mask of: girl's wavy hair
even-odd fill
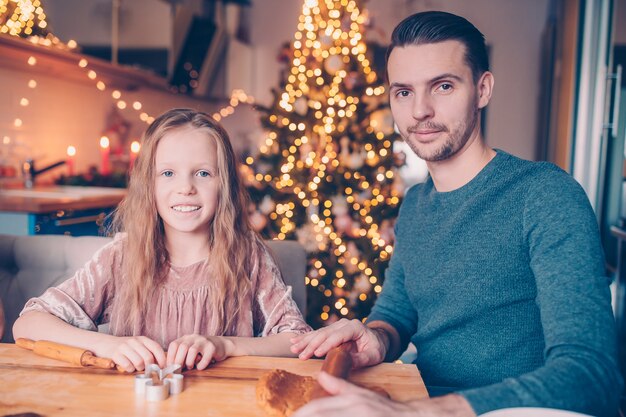
[[[216,144],[219,186],[217,208],[206,233],[209,238],[211,262],[216,274],[211,277],[212,285],[218,291],[211,291],[207,311],[218,316],[220,325],[217,335],[234,334],[241,299],[250,291],[250,274],[251,266],[247,259],[254,245],[258,245],[260,241],[250,226],[247,213],[247,196],[238,173],[237,160],[227,133],[222,127],[207,114],[189,109],[172,109],[155,119],[143,135],[141,149],[131,173],[127,196],[120,204],[113,216],[113,230],[126,232],[127,238],[122,265],[122,274],[115,278],[115,294],[111,315],[111,330],[120,335],[141,335],[144,315],[157,286],[164,281],[169,269],[169,260],[163,222],[157,211],[155,199],[155,156],[160,140],[171,131],[189,127],[206,132],[206,139]]]

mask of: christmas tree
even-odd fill
[[[392,144],[396,137],[382,80],[372,67],[363,35],[367,17],[357,0],[305,0],[294,41],[286,54],[290,67],[269,108],[262,108],[262,121],[266,134],[257,157],[247,157],[244,172],[255,207],[251,207],[253,224],[266,238],[297,239],[309,253],[306,278],[308,293],[307,320],[313,327],[320,327],[343,317],[362,319],[368,315],[381,286],[393,247],[393,221],[397,215],[403,187],[395,171]]]

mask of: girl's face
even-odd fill
[[[219,183],[217,165],[217,150],[215,142],[207,137],[208,132],[190,127],[183,127],[167,133],[163,136],[157,146],[155,158],[155,198],[158,213],[163,220],[166,236],[171,239],[175,235],[203,234],[208,236],[208,227],[214,216],[218,202]]]

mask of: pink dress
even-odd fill
[[[165,349],[171,341],[188,334],[215,335],[219,324],[219,318],[214,315],[208,301],[210,292],[215,290],[211,277],[213,273],[210,258],[184,267],[171,266],[164,282],[157,288],[145,314],[145,321],[141,334],[159,342]],[[118,234],[114,240],[100,249],[87,264],[72,277],[58,286],[49,288],[39,297],[28,300],[20,315],[31,310],[47,312],[79,328],[96,331],[98,325],[109,323],[114,294],[113,277],[121,273],[125,239],[123,234]],[[285,285],[275,262],[264,246],[262,250],[255,249],[251,255],[254,265],[251,275],[251,290],[248,297],[241,301],[241,308],[237,318],[235,336],[264,336],[283,332],[304,333],[310,331],[291,295],[291,287]],[[116,330],[112,327],[110,333],[117,336]]]

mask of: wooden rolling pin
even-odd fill
[[[112,359],[96,357],[91,351],[58,343],[43,340],[35,341],[28,339],[20,338],[14,343],[23,348],[28,349],[39,355],[53,359],[60,360],[65,362],[83,366],[91,366],[96,368],[109,369],[114,369],[116,366]]]
[[[326,356],[321,370],[333,376],[346,380],[352,368],[353,364],[350,352],[353,348],[355,342],[348,342],[330,350]],[[331,395],[323,389],[316,381],[312,391],[311,399],[316,399]]]

